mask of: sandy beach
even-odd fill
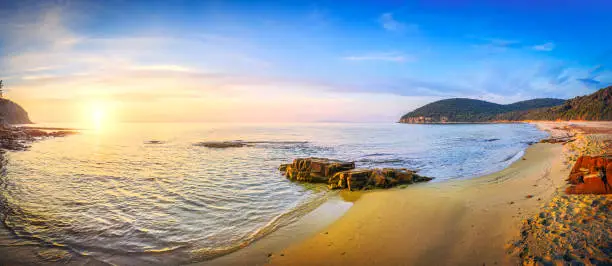
[[[529,147],[522,158],[504,170],[474,179],[412,185],[406,188],[364,193],[346,213],[334,223],[307,239],[290,245],[285,249],[270,256],[269,263],[273,265],[486,265],[516,265],[522,262],[520,257],[512,251],[512,242],[519,238],[525,221],[535,216],[557,197],[564,197],[563,192],[569,171],[568,153],[562,144],[537,143]],[[562,127],[568,123],[547,123],[536,123],[541,129],[549,131],[553,137],[564,137],[572,134]],[[611,128],[610,123],[581,123],[582,128]],[[608,215],[603,215],[605,226]]]

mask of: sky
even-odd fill
[[[79,122],[102,116],[110,120],[126,122],[394,122],[405,113],[432,101],[457,97],[480,99],[503,104],[540,97],[568,98],[591,93],[612,83],[612,34],[607,33],[612,26],[612,1],[435,1],[323,1],[311,2],[289,1],[82,1],[60,0],[36,1],[27,0],[11,1],[0,0],[0,78],[5,82],[5,96],[23,105],[34,122]]]

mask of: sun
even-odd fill
[[[87,106],[86,116],[85,118],[90,127],[97,130],[100,130],[107,126],[110,120],[111,104],[104,102],[90,102]]]
[[[105,111],[103,108],[97,107],[92,112],[92,122],[96,129],[97,128],[101,128],[103,124],[105,116]]]

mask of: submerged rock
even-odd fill
[[[605,156],[580,156],[577,160],[573,167],[567,180],[572,185],[566,189],[566,192],[570,194],[608,194],[612,193],[612,184],[609,183],[612,181],[612,158]]]
[[[199,146],[211,148],[231,148],[248,146],[248,144],[244,142],[238,141],[222,141],[220,142],[200,142],[193,145],[195,146]]]
[[[327,183],[330,189],[343,189],[356,190],[378,188],[388,188],[402,184],[408,184],[416,182],[428,181],[433,179],[418,175],[414,171],[403,168],[361,169],[355,169],[355,162],[348,162],[323,158],[297,158],[290,164],[280,164],[279,169],[289,180],[316,183]]]

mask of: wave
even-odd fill
[[[165,144],[165,142],[164,141],[156,140],[148,140],[150,141],[145,141],[144,144]]]
[[[380,164],[396,164],[403,163],[407,164],[411,161],[407,159],[394,158],[386,159],[370,159],[364,158],[356,161],[357,162],[361,163]]]
[[[361,156],[364,157],[370,157],[381,156],[385,156],[394,155],[390,153],[371,153],[373,154],[368,154]]]
[[[504,163],[506,162],[511,163],[517,160],[523,156],[524,155],[524,151],[522,150],[518,152],[509,156],[507,156],[504,160],[500,161],[500,163]]]
[[[320,197],[316,197],[299,205],[292,209],[275,217],[265,225],[248,235],[245,239],[230,246],[214,248],[197,248],[191,251],[190,262],[196,262],[210,260],[236,251],[243,248],[267,235],[274,232],[282,227],[297,221],[298,219],[311,212],[328,200],[330,196],[337,192],[330,191],[325,193]]]
[[[301,145],[308,144],[308,141],[253,141],[233,140],[228,141],[206,141],[194,143],[193,146],[196,146],[212,148],[230,148],[251,147],[261,145],[274,145],[278,146],[289,145]]]

